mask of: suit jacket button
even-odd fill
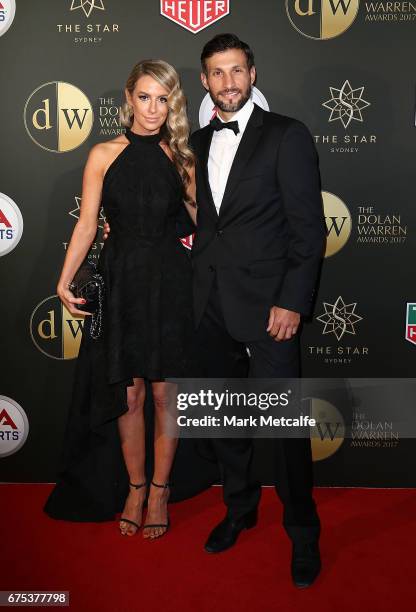
[[[209,264],[208,269],[210,272],[214,272],[215,270],[214,266],[210,265]]]
[[[223,234],[223,230],[221,228],[219,231],[218,229],[216,233],[217,237],[218,237],[222,235]]]

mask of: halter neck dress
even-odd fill
[[[122,454],[117,419],[127,411],[127,389],[135,377],[153,381],[187,376],[189,364],[187,354],[194,331],[192,301],[192,268],[189,254],[179,240],[177,222],[184,210],[182,181],[177,169],[160,145],[161,134],[142,136],[127,129],[126,135],[129,143],[108,168],[103,180],[102,205],[111,230],[100,255],[98,268],[104,279],[105,294],[101,337],[94,341],[89,334],[90,317],[86,317],[76,369],[72,396],[57,483],[45,505],[45,512],[53,518],[80,521],[94,521],[109,520],[122,510],[128,490],[128,476]],[[190,497],[208,486],[217,479],[217,468],[209,464],[194,451],[193,440],[181,440],[177,451],[171,477],[173,484],[171,500]],[[150,451],[153,445],[152,417],[153,407],[148,384],[145,410],[147,443]],[[152,452],[148,452],[149,461],[147,466],[148,480],[152,472]]]

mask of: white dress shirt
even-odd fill
[[[214,131],[211,143],[208,160],[208,170],[209,182],[215,206],[218,214],[220,209],[228,178],[232,164],[242,137],[254,107],[253,101],[250,98],[243,107],[234,115],[230,121],[238,121],[239,129],[239,133],[235,134],[233,130],[225,128],[218,131]],[[218,116],[219,120],[225,123],[219,115]]]

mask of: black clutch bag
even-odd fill
[[[78,270],[68,287],[73,293],[76,298],[82,298],[87,302],[84,304],[77,304],[77,309],[87,312],[92,314],[91,320],[90,335],[94,340],[100,336],[102,325],[102,314],[104,291],[104,281],[95,264],[91,261],[87,259],[83,263]]]

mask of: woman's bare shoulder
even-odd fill
[[[95,145],[91,148],[90,153],[95,156],[99,156],[114,155],[115,152],[119,151],[130,143],[124,134],[121,134],[113,139],[99,143]]]
[[[88,161],[89,164],[93,164],[96,168],[106,169],[112,162],[122,151],[129,143],[129,142],[124,134],[123,134],[113,139],[99,143],[93,146],[90,151]]]

